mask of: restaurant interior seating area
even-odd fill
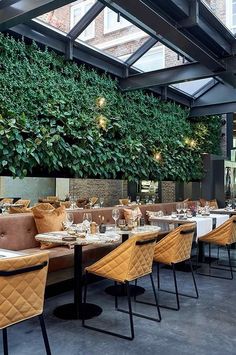
[[[139,1],[111,0],[36,0],[0,0],[0,331],[0,354],[7,355],[79,355],[148,354],[189,355],[232,355],[236,354],[235,327],[236,217],[236,71],[235,59],[236,8],[234,0],[145,0]]]

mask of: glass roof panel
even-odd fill
[[[171,86],[180,90],[188,94],[193,96],[202,88],[213,79],[211,78],[205,78],[207,79],[202,79],[189,81],[171,85]]]
[[[84,41],[90,45],[96,48],[117,58],[122,56],[129,55],[138,49],[143,42],[148,38],[148,35],[137,27],[117,14],[117,13],[106,7],[97,17],[93,22],[78,38],[79,39]],[[72,6],[71,11],[71,16],[73,20],[74,14],[74,8]],[[81,5],[85,2],[96,2],[93,0],[87,0],[80,3]]]

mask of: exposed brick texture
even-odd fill
[[[104,206],[112,206],[119,203],[119,198],[126,198],[128,189],[127,188],[127,181],[123,180],[88,179],[70,179],[70,193],[75,195],[77,199],[78,198],[88,197],[89,198],[93,196],[100,197],[104,197]]]

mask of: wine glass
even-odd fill
[[[115,223],[115,230],[116,232],[117,224],[117,220],[119,219],[120,213],[119,209],[116,208],[112,210],[112,218],[114,219]]]
[[[230,211],[232,207],[232,201],[233,200],[229,199],[227,205],[229,209]]]
[[[187,207],[188,207],[186,202],[184,202],[183,205],[182,209],[184,213],[184,219],[186,217]]]
[[[104,203],[104,198],[102,197],[100,197],[100,205],[101,209]]]
[[[145,196],[145,204],[148,204],[149,200],[149,196]]]
[[[154,194],[152,197],[152,203],[155,204],[156,198],[156,196]]]
[[[92,214],[90,213],[84,213],[83,216],[83,229],[84,229],[86,233],[88,233],[90,226],[91,221],[92,223]]]
[[[136,203],[139,204],[140,202],[140,196],[136,196]]]
[[[181,207],[181,203],[177,203],[176,206],[176,208],[178,216],[179,216],[182,209]]]
[[[67,212],[66,217],[66,222],[65,220],[66,224],[67,229],[68,228],[72,226],[74,222],[74,216],[72,212]]]

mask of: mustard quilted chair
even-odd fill
[[[83,318],[83,326],[90,329],[99,331],[103,333],[117,336],[121,338],[132,340],[134,338],[133,315],[134,315],[156,321],[161,321],[161,316],[152,276],[152,268],[154,249],[158,233],[156,232],[146,233],[140,234],[129,239],[107,255],[92,265],[86,268],[86,280],[87,278],[87,274],[90,273],[115,281],[115,286],[117,286],[117,282],[124,284],[126,286],[129,312],[118,308],[118,299],[116,295],[115,300],[115,308],[122,312],[129,313],[131,336],[122,335],[98,328],[92,327],[85,325],[85,321]],[[132,312],[130,292],[130,282],[146,275],[150,275],[155,300],[155,304],[157,308],[158,318],[147,317],[141,314]],[[87,282],[85,282],[84,302],[86,303],[87,293]]]
[[[164,306],[159,306],[168,309],[178,310],[180,309],[179,296],[180,295],[192,298],[198,298],[198,291],[194,275],[193,270],[191,259],[191,252],[194,233],[196,226],[194,223],[188,223],[180,226],[172,231],[157,243],[155,247],[154,254],[154,262],[157,263],[157,273],[158,289],[165,292],[172,293],[176,295],[176,299],[177,307]],[[188,260],[190,265],[196,296],[186,295],[188,294],[179,293],[178,290],[175,265]],[[174,279],[175,288],[175,292],[165,290],[160,288],[160,269],[159,264],[168,265],[172,267]]]
[[[14,204],[15,205],[19,205],[19,204],[27,208],[29,207],[31,200],[21,199],[17,200]]]
[[[3,335],[3,341],[4,355],[8,355],[7,327],[36,316],[39,317],[47,355],[51,355],[51,353],[46,331],[43,315],[44,296],[48,265],[48,253],[44,252],[35,254],[10,258],[0,259],[0,283],[1,287],[0,296],[0,329],[2,329]]]
[[[13,203],[13,199],[11,198],[3,198],[2,200],[1,198],[0,204],[12,204]]]
[[[207,243],[209,244],[209,272],[208,274],[200,272],[197,272],[198,274],[222,279],[228,279],[233,280],[233,270],[231,260],[230,250],[230,246],[236,242],[236,216],[232,216],[232,217],[215,229],[203,236],[198,239],[198,242]],[[228,265],[223,265],[230,267],[226,269],[216,266],[211,266],[211,245],[215,245],[220,247],[224,247],[227,249],[228,257]],[[219,276],[210,274],[211,269],[214,269],[230,271],[230,277]]]
[[[119,204],[122,205],[128,205],[129,203],[129,199],[119,199]]]

